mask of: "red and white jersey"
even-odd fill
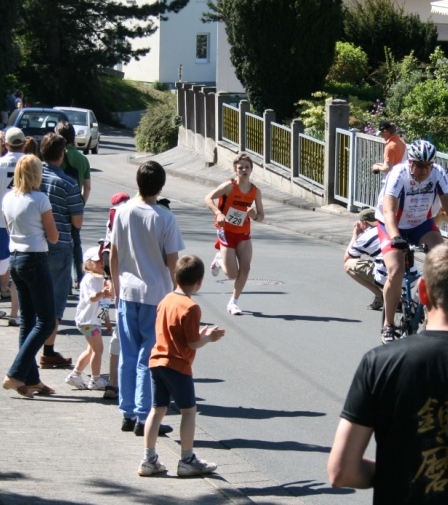
[[[411,174],[410,169],[410,162],[408,161],[395,166],[389,173],[384,186],[379,196],[375,216],[380,221],[384,224],[383,207],[383,201],[384,195],[390,195],[398,199],[399,203],[397,215],[397,221],[399,229],[411,229],[420,225],[429,219],[435,217],[440,209],[441,205],[439,197],[448,193],[448,177],[446,172],[440,165],[434,164],[427,179],[420,183],[415,180]]]

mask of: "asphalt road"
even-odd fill
[[[379,343],[379,313],[366,310],[365,306],[372,300],[369,293],[356,285],[344,272],[342,264],[343,246],[284,229],[274,224],[253,225],[254,256],[250,277],[240,301],[243,316],[231,316],[226,313],[226,306],[233,285],[221,275],[214,279],[208,272],[197,298],[203,312],[202,322],[226,328],[225,339],[198,351],[194,367],[199,409],[198,424],[210,437],[236,453],[270,480],[269,486],[259,480],[239,486],[237,475],[234,484],[255,502],[276,503],[365,505],[371,502],[371,491],[331,490],[326,478],[326,463],[344,398],[356,367],[363,353]],[[129,131],[103,131],[99,155],[88,155],[92,166],[92,193],[87,206],[82,235],[84,248],[94,245],[104,234],[110,196],[119,190],[134,194],[136,165],[128,164],[127,157],[135,151]],[[212,216],[204,207],[203,198],[210,189],[199,183],[170,176],[163,192],[172,202],[171,207],[179,222],[186,245],[185,253],[198,254],[208,266],[213,257],[214,230]],[[277,203],[265,200],[265,213],[281,219],[282,210]],[[67,331],[74,340],[78,338],[71,322],[74,308],[72,303],[64,318]],[[284,209],[287,213],[297,212],[297,220],[305,219],[303,210]],[[116,421],[119,430],[120,416],[117,410]],[[83,338],[79,335],[79,346],[83,347]],[[219,465],[219,450],[215,459]],[[342,226],[336,219],[335,226]]]

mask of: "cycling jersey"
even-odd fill
[[[427,179],[420,183],[415,180],[411,174],[410,170],[411,164],[407,161],[394,167],[388,174],[385,185],[382,190],[379,196],[375,216],[380,222],[384,223],[383,209],[383,201],[384,195],[390,195],[398,199],[399,202],[397,216],[397,224],[400,229],[409,229],[417,227],[426,221],[436,216],[441,206],[439,197],[448,193],[448,178],[446,172],[440,165],[434,164]]]

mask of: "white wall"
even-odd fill
[[[218,51],[216,70],[216,85],[217,91],[224,91],[234,93],[243,93],[244,89],[242,85],[235,75],[235,70],[230,60],[230,46],[227,39],[227,35],[225,31],[224,23],[217,23],[216,30],[217,28],[217,45]]]
[[[149,82],[159,81],[172,83],[177,81],[179,65],[182,64],[183,72],[182,80],[199,83],[214,83],[216,79],[216,25],[212,23],[205,24],[200,21],[202,13],[207,10],[206,0],[192,0],[178,13],[169,13],[167,21],[155,20],[155,24],[159,27],[155,34],[145,39],[134,40],[133,44],[137,47],[150,47],[151,51],[138,61],[134,60],[122,67],[126,79],[139,80]],[[210,44],[209,51],[210,57],[208,62],[196,62],[196,37],[197,33],[210,33]],[[137,0],[137,4],[148,3],[148,0]]]

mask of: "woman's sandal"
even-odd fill
[[[52,388],[42,383],[32,386],[26,386],[29,391],[29,392],[47,396],[54,394],[55,394],[55,390]]]
[[[114,386],[107,385],[105,388],[105,392],[103,395],[103,399],[110,400],[114,400],[118,398],[119,394],[119,388]]]
[[[4,380],[3,381],[3,388],[7,390],[12,389],[14,389],[18,394],[27,398],[32,399],[34,398],[32,391],[29,391],[27,386],[19,381],[10,377],[6,376]]]

